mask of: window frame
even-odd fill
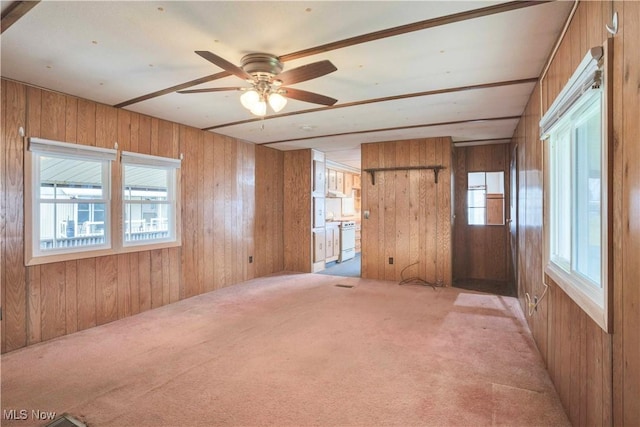
[[[181,246],[181,209],[180,178],[181,160],[163,157],[123,151],[120,157],[121,186],[120,191],[120,210],[121,220],[119,224],[120,228],[120,236],[122,252],[130,252]],[[132,204],[143,204],[136,202],[127,202],[125,198],[126,187],[125,178],[125,165],[132,165],[165,170],[169,172],[167,187],[167,198],[172,199],[162,203],[170,206],[171,215],[169,219],[170,231],[170,236],[166,238],[132,241],[126,242],[126,219],[126,206]]]
[[[540,123],[544,154],[544,262],[545,284],[550,279],[558,286],[607,333],[612,333],[612,290],[613,277],[611,250],[612,222],[612,169],[610,147],[612,139],[612,112],[611,103],[612,89],[611,78],[612,50],[609,41],[601,49],[595,48],[590,50],[572,77],[543,117]],[[575,206],[577,197],[576,183],[577,179],[576,165],[575,138],[576,125],[586,118],[592,107],[592,96],[599,97],[601,118],[600,168],[601,172],[600,197],[600,242],[601,282],[599,287],[582,273],[576,271],[576,239],[575,232],[577,217]],[[552,210],[554,194],[553,168],[555,159],[552,135],[562,131],[568,131],[571,170],[569,178],[570,184],[570,236],[569,261],[555,258],[553,243],[555,214]],[[590,84],[585,73],[594,73]],[[567,99],[571,103],[567,107]]]
[[[56,141],[40,138],[30,137],[26,146],[25,163],[25,258],[25,265],[37,265],[47,263],[101,256],[113,253],[114,240],[113,235],[113,221],[112,172],[113,166],[117,159],[117,150]],[[41,225],[40,218],[41,211],[40,207],[42,203],[65,204],[79,204],[79,201],[52,202],[40,198],[40,159],[44,157],[72,158],[98,162],[102,163],[103,198],[92,200],[105,204],[105,221],[104,232],[105,242],[100,245],[96,245],[61,248],[56,248],[43,252],[40,248]],[[83,198],[82,202],[88,201]]]
[[[505,180],[507,174],[502,170],[485,170],[481,171],[468,171],[466,174],[466,180],[467,184],[466,189],[466,197],[465,201],[466,205],[466,225],[473,227],[498,226],[504,226],[506,223],[506,205],[505,207],[506,197],[505,193],[506,189]],[[489,223],[489,214],[488,216],[490,200],[500,200],[502,204],[501,223]],[[488,188],[487,179],[487,174],[502,174],[502,193],[490,193]],[[484,178],[484,189],[469,188],[469,174],[483,174]],[[471,192],[479,192],[483,191],[484,206],[470,206],[469,201],[469,196]],[[484,219],[483,223],[470,223],[470,209],[482,209],[484,212]],[[501,197],[494,197],[497,195],[501,195]]]
[[[28,266],[98,257],[122,253],[137,252],[181,246],[181,159],[175,159],[129,152],[122,152],[118,155],[117,142],[115,149],[111,149],[80,144],[56,141],[34,137],[28,137],[24,149],[24,216],[25,220],[24,263]],[[39,250],[40,244],[40,195],[39,156],[45,155],[53,156],[62,156],[94,161],[101,161],[106,158],[108,163],[103,169],[103,198],[105,202],[105,244],[100,246],[84,246],[61,249],[42,254]],[[123,153],[126,159],[130,159],[139,164],[157,167],[171,168],[171,182],[174,197],[171,204],[173,213],[173,235],[168,239],[147,240],[136,244],[124,244],[124,181],[122,161]],[[63,203],[83,204],[88,199],[78,199],[77,201]]]

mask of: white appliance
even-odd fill
[[[356,225],[354,221],[343,221],[340,225],[340,253],[339,257],[338,262],[343,262],[353,258],[355,255],[355,239]]]

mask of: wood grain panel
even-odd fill
[[[117,282],[118,278],[117,275],[118,271],[117,256],[111,255],[96,258],[96,320],[98,325],[107,323],[117,319]]]
[[[234,141],[229,138],[225,137],[224,142],[225,149],[224,154],[224,169],[225,173],[224,178],[225,185],[224,190],[225,209],[224,246],[226,260],[237,259],[237,254],[235,242],[238,225],[237,208],[235,201],[237,197],[237,181],[229,178],[233,177],[237,177],[237,147]],[[238,262],[225,262],[224,269],[225,285],[232,283],[236,280],[238,271]]]
[[[29,345],[41,342],[42,338],[41,321],[41,289],[40,284],[41,270],[40,266],[34,266],[27,269],[26,279],[27,297],[26,306],[27,316],[27,321],[25,325],[26,329],[27,337],[26,345]],[[7,299],[6,304],[8,309],[17,303]]]
[[[182,241],[183,245],[182,258],[183,285],[186,297],[198,294],[202,284],[198,282],[199,259],[197,250],[198,244],[198,203],[196,199],[198,195],[198,154],[197,143],[194,139],[195,131],[186,127],[180,127],[180,148],[184,155],[181,171],[182,199]]]
[[[66,278],[65,263],[54,263],[41,265],[41,297],[40,301],[41,307],[41,315],[40,320],[42,333],[41,338],[45,341],[66,334],[65,291],[65,282]]]
[[[214,187],[214,134],[208,134],[204,136],[204,158],[203,156],[204,168],[203,185],[206,190],[203,194],[203,230],[204,234],[203,249],[204,259],[209,261],[204,263],[203,272],[204,291],[210,291],[215,289],[215,280],[214,247],[217,242],[214,238],[215,217],[214,194],[212,190]]]
[[[623,419],[614,419],[614,423],[622,423],[629,425],[640,423],[640,408],[637,403],[640,399],[640,342],[637,327],[640,323],[640,290],[636,282],[640,274],[640,231],[640,140],[640,120],[638,120],[640,108],[640,31],[638,23],[640,19],[640,2],[625,2],[621,24],[624,37],[623,55],[624,63],[622,67],[624,71],[621,96],[624,100],[624,107],[622,119],[623,163],[619,166],[624,172],[622,190],[622,210],[616,214],[621,215],[622,233],[621,251],[617,255],[628,262],[623,262],[619,276],[621,281],[615,283],[622,286],[619,297],[622,302],[622,342],[613,349],[618,359],[622,359],[622,370],[614,380],[623,382],[621,390],[614,395],[614,403],[617,397],[623,404]]]
[[[284,230],[284,269],[288,271],[305,272],[311,272],[311,228],[311,213],[312,209],[311,194],[311,177],[312,165],[311,161],[312,155],[311,150],[303,150],[285,151],[284,156],[284,204],[283,221],[286,226]]]
[[[259,277],[284,270],[283,245],[283,221],[284,199],[283,183],[284,175],[284,156],[283,152],[266,147],[256,146],[255,151],[255,203],[257,208],[255,218],[255,275]]]
[[[65,281],[64,283],[65,289],[64,293],[65,297],[65,320],[66,334],[70,334],[75,332],[78,330],[77,323],[77,319],[78,315],[77,310],[77,261],[68,261],[63,264],[65,264]]]
[[[150,251],[146,251],[138,253],[138,272],[139,294],[139,308],[141,312],[151,309],[152,305],[151,266]]]
[[[150,251],[150,266],[151,308],[156,308],[163,305],[163,273],[162,250],[159,249]]]
[[[2,177],[3,183],[2,187],[3,207],[3,260],[2,287],[4,292],[2,329],[4,341],[2,347],[2,351],[9,351],[27,345],[27,318],[26,313],[27,293],[25,289],[26,271],[24,266],[23,201],[23,141],[18,132],[19,127],[26,127],[25,115],[27,108],[27,97],[25,87],[13,82],[3,82],[2,91],[3,103],[5,107],[2,111],[2,144],[4,168]]]
[[[77,261],[77,280],[80,285],[77,289],[78,313],[78,330],[83,330],[97,325],[96,310],[96,262],[95,258],[90,258]]]
[[[212,257],[213,268],[216,273],[214,276],[214,289],[218,289],[227,285],[227,279],[224,273],[225,265],[227,261],[225,257],[225,172],[224,164],[225,160],[225,139],[220,135],[214,135],[213,148],[213,186],[210,187],[213,194],[213,202],[214,206],[213,219],[213,259]]]
[[[448,138],[423,139],[364,144],[362,148],[362,168],[393,167],[442,163],[448,169],[439,174],[439,184],[435,184],[433,171],[427,170],[409,172],[400,170],[376,173],[376,185],[372,184],[370,176],[364,175],[362,182],[363,203],[362,210],[370,212],[369,219],[364,219],[362,225],[362,277],[399,281],[403,269],[407,268],[404,277],[415,276],[434,283],[441,283],[451,286],[451,237],[450,228],[451,206],[450,188],[451,182],[451,144]],[[389,263],[389,257],[394,257],[394,264]]]
[[[139,254],[135,253],[131,253],[129,256],[130,263],[129,261],[130,294],[131,314],[134,315],[140,312],[141,310],[140,302],[141,288],[142,283],[140,279],[139,266]],[[122,274],[126,274],[124,270]]]
[[[378,219],[380,215],[373,215],[363,219],[362,228],[365,222],[369,224],[369,233],[361,233],[361,274],[362,278],[379,277],[379,258],[378,233],[380,229]],[[378,193],[379,186],[365,185],[371,179],[368,173],[364,173],[361,180],[362,204],[363,212],[371,209],[367,208],[373,205],[373,200],[377,201],[379,196]],[[379,150],[377,144],[363,144],[361,147],[361,159],[362,165],[371,165],[370,167],[379,167]]]
[[[132,315],[131,274],[131,270],[130,259],[132,258],[132,254],[119,254],[117,257],[117,318],[121,319]],[[133,284],[134,288],[137,284],[137,279]]]

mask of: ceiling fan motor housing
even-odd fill
[[[282,72],[283,68],[283,64],[275,55],[263,53],[252,53],[244,56],[241,60],[241,69],[259,79],[260,76],[268,77],[272,77]]]

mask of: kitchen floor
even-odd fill
[[[361,277],[361,254],[357,253],[353,258],[345,262],[341,263],[336,262],[332,262],[328,264],[326,269],[317,273],[322,274],[346,277]]]

